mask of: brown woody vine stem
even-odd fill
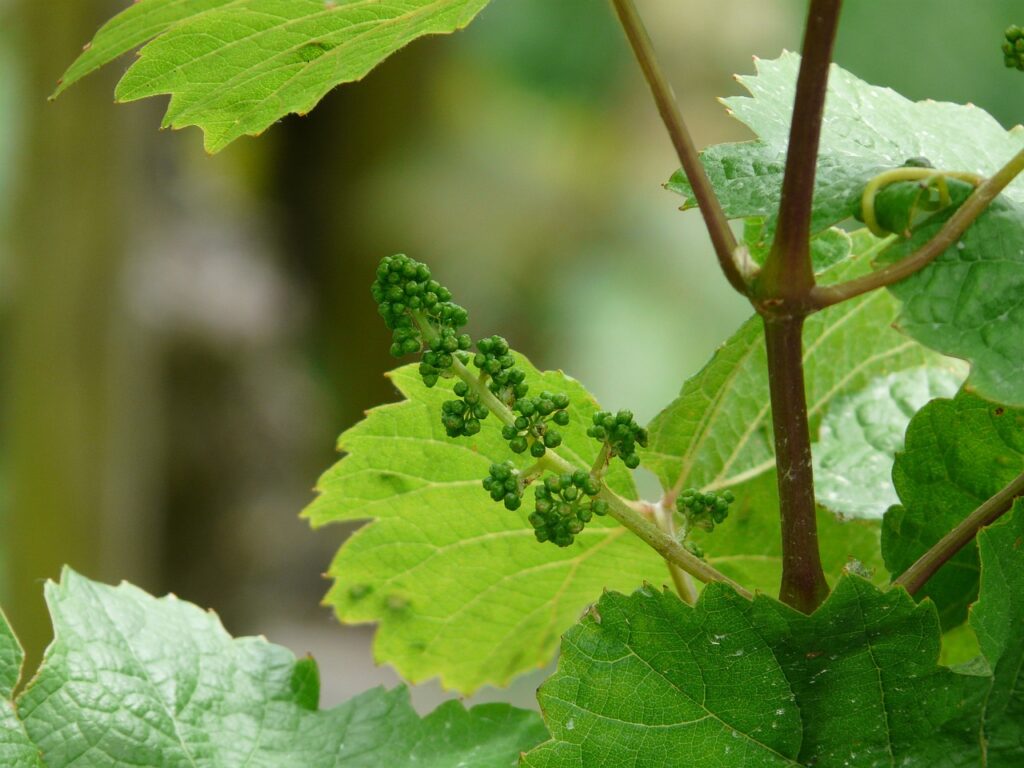
[[[755,305],[764,319],[780,507],[783,571],[779,599],[806,613],[813,611],[829,593],[822,566],[818,541],[809,428],[803,368],[802,330],[815,280],[810,255],[810,225],[817,160],[831,58],[842,5],[841,0],[811,0],[808,13],[801,64],[798,78],[776,236],[764,267],[754,286]]]
[[[774,318],[765,317],[765,329],[778,487],[779,491],[783,570],[780,600],[806,613],[813,611],[829,594],[821,562],[818,540],[809,429],[803,370],[802,339],[803,317]]]
[[[744,257],[745,250],[739,247],[717,197],[702,165],[691,135],[683,118],[672,88],[659,66],[651,40],[632,0],[612,0],[622,26],[643,72],[696,199],[722,270],[730,284],[743,295],[748,295],[748,287],[742,271],[748,268],[749,259]]]
[[[993,523],[1013,506],[1015,499],[1024,496],[1024,473],[1021,473],[1007,486],[980,506],[931,548],[900,576],[893,581],[893,586],[903,586],[912,596],[947,562],[972,540],[982,528]]]
[[[982,182],[933,238],[908,257],[880,270],[841,284],[815,287],[810,294],[812,306],[816,309],[824,308],[898,282],[924,268],[958,240],[1008,184],[1024,170],[1024,150],[1021,150],[991,177]]]
[[[815,284],[810,254],[810,225],[817,160],[831,58],[843,0],[812,0],[807,17],[801,63],[797,81],[796,96],[791,123],[786,165],[782,188],[777,231],[760,279],[774,297],[801,304]]]

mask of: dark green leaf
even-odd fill
[[[671,594],[647,587],[628,597],[610,592],[564,638],[558,670],[537,694],[553,739],[527,755],[522,765],[532,768],[596,768],[685,766],[793,766],[800,747],[799,713],[790,686],[754,621],[752,606],[728,588],[709,584],[693,609]]]
[[[565,636],[558,670],[538,694],[553,739],[529,753],[523,763],[530,768],[660,768],[667,765],[720,767],[811,766],[815,768],[936,767],[978,764],[978,745],[971,742],[972,723],[986,680],[939,667],[939,627],[933,607],[915,604],[904,591],[883,592],[858,577],[845,577],[815,614],[807,617],[763,595],[749,604],[721,585],[708,585],[696,607],[690,608],[670,594],[644,589],[629,597],[607,593],[584,619]]]
[[[1013,511],[1000,521],[979,534],[978,541],[982,570],[979,602],[971,609],[970,622],[992,674],[990,686],[983,701],[981,734],[988,766],[1010,766],[1019,764],[1024,754],[1024,548],[1024,501],[1018,500]]]
[[[883,526],[882,549],[887,568],[894,576],[900,574],[937,541],[983,502],[1000,490],[1024,469],[1024,411],[993,404],[967,393],[962,393],[952,400],[935,400],[911,419],[907,432],[905,450],[897,456],[893,472],[894,483],[902,504],[889,510]],[[972,544],[965,548],[939,571],[918,594],[919,598],[930,597],[937,605],[943,626],[951,627],[965,620],[967,607],[976,598],[979,566],[976,547]]]
[[[972,364],[967,386],[980,395],[1005,404],[1024,407],[1024,240],[1024,207],[1006,198],[997,198],[955,245],[943,252],[934,262],[910,277],[892,286],[891,292],[904,303],[897,322],[899,329],[932,349],[967,360]],[[883,253],[880,262],[891,263],[907,256],[930,239],[953,213],[952,207],[935,215],[914,231],[910,239],[901,241]]]

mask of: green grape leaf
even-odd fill
[[[836,227],[831,227],[814,235],[810,241],[812,266],[816,274],[823,272],[851,256],[853,251],[853,240],[847,232]],[[767,241],[766,220],[764,216],[746,218],[744,224],[743,237],[753,261],[759,265],[764,265],[771,243]]]
[[[882,539],[882,552],[889,571],[895,575],[901,573],[983,502],[1000,490],[1024,469],[1024,411],[990,403],[963,391],[954,399],[934,400],[913,417],[907,430],[904,451],[897,455],[893,471],[893,480],[902,505],[891,508],[885,515]],[[968,606],[977,596],[979,564],[976,546],[972,543],[963,549],[931,578],[917,594],[919,598],[929,597],[935,602],[944,627],[952,627],[964,621]]]
[[[17,685],[20,678],[24,656],[23,651],[8,622],[5,615],[0,610],[0,699],[9,699]]]
[[[931,348],[969,361],[972,367],[967,387],[987,398],[1013,406],[1024,407],[1024,293],[1024,206],[1005,198],[997,198],[954,246],[947,249],[930,265],[891,287],[892,293],[904,303],[896,325],[900,330]],[[880,262],[892,263],[908,255],[926,242],[943,226],[955,209],[949,208],[933,216],[914,230],[910,238],[898,242],[883,253]]]
[[[761,319],[755,316],[725,343],[703,370],[684,384],[681,395],[661,412],[649,425],[650,445],[644,456],[644,465],[656,472],[666,490],[692,486],[710,490],[729,487],[774,468],[767,367]],[[804,337],[808,405],[812,428],[816,432],[824,412],[835,399],[862,391],[871,381],[893,372],[943,363],[943,359],[888,327],[896,316],[898,303],[884,292],[874,292],[808,317]],[[884,243],[861,231],[856,235],[855,256],[830,269],[825,276],[835,280],[847,280],[870,271],[870,263]]]
[[[11,700],[20,678],[24,654],[4,614],[0,610],[0,765],[16,768],[41,768],[38,750],[33,744],[19,719],[13,703]]]
[[[442,402],[452,397],[450,380],[426,389],[413,365],[393,371],[389,376],[407,400],[371,410],[365,420],[340,436],[339,448],[349,454],[323,476],[319,484],[320,496],[305,513],[315,527],[334,522],[373,519],[343,545],[328,573],[336,580],[327,598],[343,623],[378,622],[374,651],[378,660],[392,664],[405,678],[415,682],[439,675],[444,686],[467,692],[485,684],[504,685],[515,675],[546,664],[557,649],[558,637],[603,588],[633,589],[645,579],[666,582],[668,574],[660,557],[610,518],[596,519],[565,550],[536,542],[528,519],[531,493],[521,509],[513,513],[492,501],[480,485],[491,464],[514,459],[524,469],[534,460],[511,454],[494,416],[483,420],[481,432],[472,438],[447,439],[440,418]],[[557,452],[580,467],[591,467],[600,445],[585,434],[598,405],[578,382],[558,372],[540,373],[520,357],[531,390],[570,394],[572,423],[561,430],[564,442]],[[636,498],[629,472],[616,461],[607,479],[610,486],[625,496]]]
[[[953,361],[946,367],[923,367],[904,370],[874,379],[858,392],[834,400],[828,407],[820,425],[818,442],[813,446],[815,484],[818,502],[844,517],[871,519],[881,519],[888,508],[899,501],[891,481],[891,472],[895,454],[903,448],[904,434],[912,416],[934,398],[954,396],[963,382],[965,372]]]
[[[688,537],[703,548],[707,561],[723,573],[749,589],[769,593],[777,593],[781,581],[782,567],[781,539],[779,535],[777,482],[774,473],[767,472],[733,487],[736,499],[724,524],[719,525],[710,533],[697,529]],[[822,561],[830,582],[834,582],[850,567],[870,572],[875,583],[888,583],[889,577],[880,553],[880,521],[858,519],[842,520],[829,510],[819,507],[817,517],[819,544]]]
[[[261,638],[230,638],[214,615],[172,596],[158,600],[127,584],[115,587],[96,584],[66,569],[59,584],[47,583],[46,594],[56,634],[39,670],[17,702],[18,715],[48,768],[86,765],[95,768],[135,765],[158,766],[302,766],[306,768],[370,768],[413,764],[436,768],[515,766],[520,752],[544,739],[546,732],[535,714],[498,704],[466,710],[457,702],[446,703],[422,720],[411,707],[405,688],[371,690],[331,710],[318,710],[319,685],[316,664],[310,659],[296,660],[292,653]],[[15,732],[0,722],[0,740]]]
[[[902,765],[943,766],[977,764],[977,745],[969,742],[970,721],[985,684],[984,678],[957,674],[937,664],[941,636],[933,607],[916,605],[904,591],[885,592],[851,575],[841,580],[829,598],[812,616],[805,616],[763,595],[749,604],[721,585],[708,585],[695,608],[688,607],[672,595],[645,588],[629,597],[609,593],[565,636],[557,673],[540,689],[539,698],[552,738],[526,755],[522,764],[531,768],[562,768],[628,765],[643,768],[667,765],[865,767]]]
[[[654,419],[649,427],[650,441],[642,463],[657,473],[665,489],[677,492],[691,486],[707,490],[732,489],[738,498],[727,521],[708,536],[697,531],[692,536],[705,550],[709,563],[747,587],[775,592],[781,571],[781,554],[777,531],[778,496],[774,478],[774,457],[766,358],[761,321],[756,317],[749,321],[720,349],[704,369],[684,384],[681,395]],[[844,398],[854,397],[882,377],[905,371],[955,367],[953,363],[906,338],[889,327],[897,312],[897,301],[880,291],[837,306],[807,319],[804,357],[811,428],[816,434],[824,416]],[[853,559],[882,579],[887,575],[879,555],[879,526],[877,521],[841,522],[828,513],[818,515],[823,557],[833,581]],[[825,278],[844,280],[864,274],[883,243],[862,230],[852,236],[854,255],[825,272]],[[850,488],[848,501],[868,505],[874,497],[872,487]],[[900,434],[908,418],[901,412],[887,414],[897,419]],[[824,466],[821,479],[838,483]]]
[[[900,330],[936,351],[968,360],[973,365],[969,383],[979,394],[1011,405],[1024,406],[1024,343],[1024,302],[1024,180],[1017,179],[970,229],[958,245],[946,250],[933,264],[893,287],[894,294],[905,303],[897,324]],[[811,230],[817,232],[860,213],[862,192],[867,182],[881,171],[898,166],[910,158],[923,157],[938,169],[990,175],[1024,147],[1024,129],[1005,130],[989,114],[975,107],[933,102],[912,102],[890,90],[869,85],[833,65],[822,133]],[[777,214],[799,56],[786,53],[775,61],[759,61],[757,76],[739,78],[752,96],[725,99],[726,106],[759,137],[755,142],[721,145],[707,149],[702,158],[728,216],[761,218],[758,249],[770,248]],[[883,260],[891,262],[906,255],[933,235],[955,209],[949,208],[886,253]],[[687,197],[684,207],[695,205],[688,182],[678,173],[667,186]],[[905,187],[916,200],[916,184]]]
[[[206,149],[213,154],[243,135],[257,135],[288,114],[307,114],[335,86],[361,79],[380,62],[415,39],[425,35],[450,33],[465,27],[487,4],[489,0],[391,0],[384,2],[356,0],[140,0],[107,23],[67,71],[54,94],[58,95],[90,72],[145,44],[117,87],[116,98],[124,102],[165,94],[172,96],[162,125],[176,129],[196,125],[204,131]]]
[[[956,674],[938,665],[941,638],[934,609],[930,605],[917,606],[904,590],[882,591],[854,575],[841,580],[825,603],[810,617],[764,597],[755,602],[755,618],[792,686],[804,725],[800,760],[803,765],[836,766],[945,765],[947,757],[970,750],[963,742],[970,729],[967,719],[984,683],[980,678]]]
[[[832,64],[819,153],[811,231],[818,232],[857,213],[864,184],[881,171],[901,165],[910,158],[925,157],[937,168],[990,175],[1024,146],[1024,130],[1007,131],[981,108],[929,101],[913,102],[889,89],[870,85]],[[729,218],[765,216],[767,239],[770,243],[779,203],[800,56],[789,52],[774,60],[757,60],[757,74],[737,78],[751,95],[722,100],[731,113],[755,133],[757,141],[717,145],[702,152],[702,162]],[[684,174],[677,172],[666,186],[685,197],[684,209],[697,205]],[[1024,181],[1014,182],[1004,194],[1024,203]]]
[[[989,766],[1019,764],[1024,748],[1024,569],[1022,565],[1022,543],[1024,539],[1024,501],[1018,500],[1010,513],[995,524],[979,533],[977,541],[982,567],[979,600],[971,609],[970,622],[992,675],[984,701],[981,719],[981,733]]]
[[[689,765],[762,767],[795,765],[800,746],[800,715],[791,687],[755,622],[752,605],[724,586],[709,584],[693,609],[672,594],[646,587],[629,596],[608,592],[564,638],[557,672],[540,688],[537,696],[553,739],[526,755],[523,768],[545,768]]]

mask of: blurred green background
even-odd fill
[[[313,534],[298,517],[319,474],[335,460],[333,441],[367,408],[396,396],[380,374],[394,365],[367,291],[377,259],[400,250],[430,263],[471,313],[473,334],[500,332],[542,367],[560,367],[585,382],[608,408],[630,407],[649,419],[749,313],[720,278],[697,215],[677,212],[678,201],[659,187],[675,168],[673,154],[605,0],[495,0],[467,32],[415,43],[359,83],[336,90],[308,118],[289,118],[258,140],[244,139],[214,158],[205,157],[198,132],[159,133],[161,102],[112,106],[112,88],[126,61],[98,74],[51,105],[44,99],[81,46],[127,0],[0,0],[0,600],[34,658],[49,639],[40,586],[66,563],[98,580],[127,580],[217,609],[232,633],[260,633],[322,660],[326,699],[334,701],[395,676],[372,665],[369,628],[340,628],[319,601],[327,586],[320,575],[347,532],[340,528]],[[857,0],[848,4],[836,59],[857,75],[913,97],[975,102],[1010,127],[1020,121],[1024,79],[1003,69],[998,48],[1004,26],[1024,22],[1019,2],[1000,0]],[[752,71],[751,55],[774,57],[783,48],[798,49],[804,2],[795,0],[641,0],[641,6],[699,145],[748,137],[714,99],[740,92],[730,75]],[[527,679],[513,693],[519,703],[529,703],[536,680]],[[421,705],[440,694],[429,686],[415,695]]]

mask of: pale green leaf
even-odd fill
[[[327,599],[344,623],[378,622],[374,653],[379,661],[393,664],[405,678],[416,682],[439,675],[444,686],[470,692],[485,684],[504,685],[515,675],[546,664],[555,653],[559,636],[604,588],[632,589],[646,579],[662,583],[668,578],[663,561],[645,544],[609,519],[595,519],[568,549],[535,542],[527,504],[514,513],[491,501],[481,485],[490,465],[515,458],[526,468],[533,460],[511,454],[494,417],[483,420],[481,432],[472,438],[447,439],[440,418],[442,401],[451,398],[451,381],[426,389],[414,365],[393,371],[391,378],[407,400],[372,410],[365,420],[342,435],[338,447],[349,454],[321,478],[318,498],[305,513],[315,526],[344,521],[373,519],[346,542],[329,570],[336,582]],[[598,406],[579,383],[559,373],[540,374],[523,360],[530,388],[570,394],[572,422],[561,431],[564,441],[558,452],[581,467],[592,465],[600,445],[584,433]],[[608,477],[609,485],[630,498],[636,497],[629,474],[617,461]]]
[[[332,710],[318,710],[318,673],[312,659],[297,660],[290,652],[261,638],[230,638],[214,615],[170,596],[158,600],[129,585],[114,587],[97,584],[66,570],[60,584],[47,584],[46,593],[56,634],[39,670],[17,702],[18,714],[48,768],[151,766],[155,768],[250,766],[269,768],[375,768],[416,764],[430,768],[488,768],[515,765],[520,751],[544,739],[545,733],[536,715],[500,704],[483,706],[467,711],[452,701],[421,720],[411,707],[405,689],[369,691]],[[0,725],[0,736],[10,735],[5,723]]]
[[[902,165],[909,158],[925,157],[937,168],[990,175],[1024,146],[1024,131],[1007,131],[981,108],[930,101],[913,102],[889,89],[870,85],[832,64],[819,155],[811,231],[818,232],[859,212],[862,187],[880,171]],[[800,56],[786,52],[776,60],[757,60],[757,75],[737,78],[751,95],[722,100],[732,114],[756,134],[758,141],[713,146],[702,153],[703,163],[729,217],[766,216],[769,243],[778,207]],[[667,187],[685,196],[684,208],[695,206],[691,188],[681,172],[674,175]],[[1007,190],[1006,194],[1024,203],[1024,182],[1017,181]]]
[[[872,380],[863,390],[835,400],[829,406],[821,423],[818,442],[813,446],[815,486],[819,502],[838,514],[852,518],[881,519],[887,509],[899,501],[891,480],[892,466],[896,452],[902,449],[906,429],[912,416],[933,398],[954,396],[964,380],[964,371],[952,361],[945,367],[923,367],[900,371]]]
[[[37,749],[33,744],[18,717],[11,699],[20,679],[24,654],[4,614],[0,610],[0,764],[9,768],[40,768],[41,764]]]
[[[486,5],[489,0],[142,0],[107,23],[65,74],[57,94],[97,68],[149,41],[118,85],[115,95],[122,102],[163,94],[172,96],[163,126],[177,128],[195,125],[204,130],[206,150],[214,153],[242,135],[257,135],[289,113],[307,114],[335,86],[360,79],[384,59],[420,36],[453,32],[466,26]]]
[[[983,502],[1000,490],[1024,469],[1024,411],[990,403],[968,393],[961,393],[953,400],[941,399],[932,402],[912,418],[906,434],[905,450],[897,455],[893,471],[894,483],[902,505],[891,508],[885,516],[882,539],[883,553],[887,567],[893,575],[898,575]],[[919,598],[930,597],[937,605],[943,626],[951,627],[965,620],[967,607],[977,596],[979,566],[976,546],[972,542],[935,574],[918,594]]]
[[[978,764],[978,746],[970,743],[971,722],[986,681],[975,676],[959,675],[938,665],[939,627],[933,607],[916,605],[903,591],[883,592],[858,577],[845,577],[813,616],[805,616],[763,595],[748,603],[722,585],[709,585],[694,609],[666,593],[646,588],[629,597],[609,593],[565,636],[557,673],[540,689],[539,698],[553,740],[528,753],[523,764],[532,768],[654,768],[668,765],[717,767],[810,766],[817,768],[890,768],[897,765],[933,767]]]
[[[21,674],[21,668],[24,657],[23,651],[8,622],[5,615],[0,610],[0,699],[9,699],[17,685]]]

